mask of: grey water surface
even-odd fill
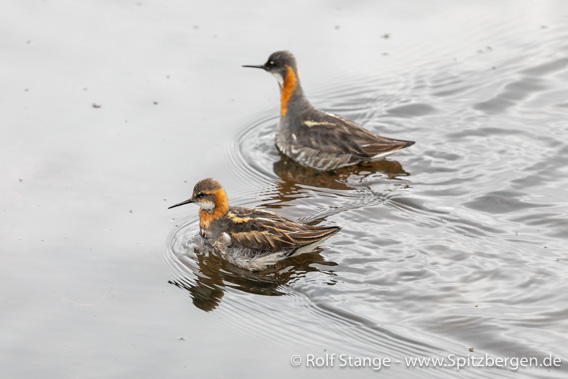
[[[19,0],[4,2],[1,13],[0,164],[0,367],[4,378],[364,377],[411,378],[565,378],[568,374],[568,5],[563,1],[328,1],[300,2]],[[416,141],[415,145],[380,162],[324,173],[310,172],[278,154],[272,139],[278,120],[279,95],[275,79],[263,71],[240,68],[244,64],[262,64],[272,51],[289,48],[297,56],[304,91],[316,107],[348,117],[380,135]],[[259,273],[233,267],[199,245],[196,206],[166,209],[189,196],[196,180],[213,176],[226,187],[231,204],[267,208],[299,221],[342,226],[342,230],[314,252],[290,259]],[[409,367],[407,360],[417,357],[442,358],[447,367]],[[471,367],[485,357],[509,359],[502,367]],[[535,359],[540,367],[514,366],[521,359]],[[465,365],[458,370],[452,362],[460,357]]]

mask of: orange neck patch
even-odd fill
[[[228,199],[225,190],[221,188],[216,191],[215,195],[216,195],[215,207],[211,213],[207,211],[202,209],[199,210],[200,224],[201,228],[206,228],[209,226],[210,222],[225,215],[229,211],[229,206]]]
[[[286,65],[287,71],[286,77],[284,81],[284,84],[280,86],[281,94],[281,116],[285,116],[287,112],[287,104],[297,86],[297,79],[291,66]]]

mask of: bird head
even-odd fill
[[[192,195],[189,199],[169,207],[168,209],[191,203],[194,203],[207,212],[211,212],[216,209],[223,210],[228,209],[228,200],[225,191],[219,182],[212,178],[207,178],[198,182],[194,187]]]
[[[270,55],[265,64],[261,65],[245,65],[242,67],[257,68],[263,69],[272,74],[277,80],[281,88],[284,84],[286,79],[289,75],[294,75],[297,81],[298,76],[297,69],[297,64],[294,55],[288,51],[277,51]]]

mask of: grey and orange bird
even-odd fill
[[[243,67],[259,68],[268,71],[277,79],[280,90],[280,119],[276,133],[275,143],[277,147],[281,152],[300,164],[315,170],[326,171],[361,163],[380,160],[391,153],[412,145],[413,141],[398,140],[377,135],[363,128],[354,122],[343,117],[315,109],[307,99],[301,86],[296,60],[292,53],[285,51],[279,51],[270,55],[266,63],[262,65],[244,65]]]
[[[200,233],[225,259],[238,266],[251,270],[263,269],[279,261],[288,257],[312,251],[319,244],[340,230],[337,226],[315,226],[298,223],[288,219],[276,213],[264,210],[229,206],[228,198],[224,189],[219,182],[211,178],[200,180],[194,187],[192,196],[187,200],[169,207],[169,209],[185,204],[194,203],[199,206]]]

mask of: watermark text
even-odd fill
[[[415,357],[393,358],[381,356],[357,356],[346,354],[327,353],[318,355],[314,354],[294,355],[290,357],[290,364],[295,367],[318,368],[366,368],[378,371],[395,366],[401,366],[409,368],[443,368],[452,369],[457,371],[469,368],[504,368],[514,371],[524,368],[533,367],[556,368],[561,367],[562,363],[561,359],[551,354],[540,359],[533,357],[499,357],[488,355],[478,355],[468,354],[467,356],[452,354],[446,356],[428,357]]]

